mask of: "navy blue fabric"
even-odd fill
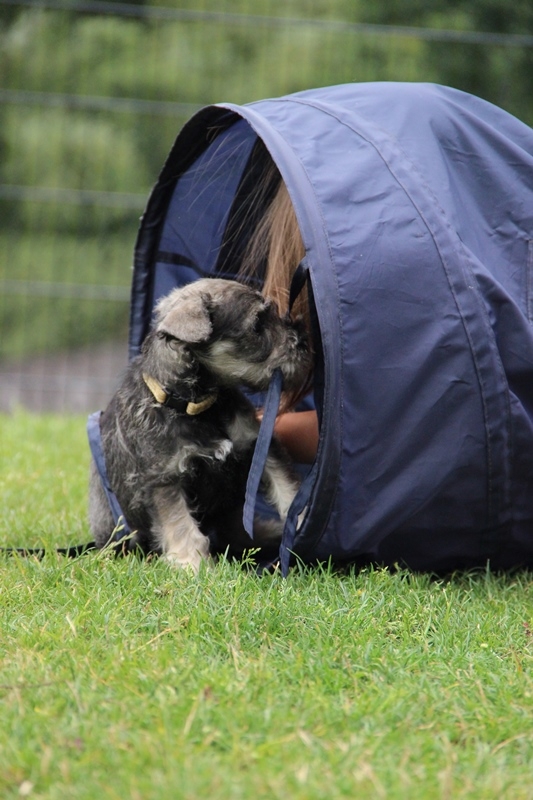
[[[130,534],[131,530],[123,513],[117,498],[111,486],[108,478],[106,464],[101,442],[101,438],[100,419],[102,412],[98,411],[90,415],[87,422],[87,431],[91,454],[99,474],[102,486],[106,495],[113,518],[115,527],[115,536],[117,542]]]
[[[282,386],[282,372],[278,368],[274,373],[266,396],[261,424],[247,481],[245,502],[243,512],[243,525],[249,536],[253,539],[253,526],[258,492],[260,483],[264,470],[272,437],[280,402]]]
[[[232,200],[246,160],[256,138],[247,123],[242,121],[231,127],[224,135],[217,138],[215,147],[209,148],[200,156],[177,184],[169,206],[159,244],[159,253],[177,255],[175,264],[161,262],[156,258],[154,269],[152,306],[172,289],[214,272]]]
[[[133,304],[149,308],[160,233],[165,230],[165,248],[182,253],[189,233],[162,198],[173,174],[175,198],[191,164],[184,155],[196,147],[202,152],[202,181],[194,183],[194,194],[208,193],[219,220],[214,227],[209,213],[200,239],[205,254],[219,247],[232,193],[244,169],[254,134],[263,141],[282,174],[294,204],[305,245],[318,328],[317,405],[321,421],[318,457],[304,482],[287,525],[282,552],[294,551],[302,560],[327,559],[405,563],[414,568],[444,570],[490,563],[501,568],[533,563],[533,131],[517,119],[479,98],[445,87],[428,84],[374,83],[328,87],[242,106],[224,105],[204,109],[181,133],[148,206],[137,244]],[[232,158],[217,161],[216,177],[203,167],[228,139],[211,139],[218,125],[231,140]],[[132,347],[136,348],[143,325],[132,328]],[[209,271],[214,261],[208,257],[200,267]]]

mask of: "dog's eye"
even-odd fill
[[[275,314],[273,303],[270,299],[263,299],[262,306],[258,312],[254,321],[252,329],[255,334],[260,335],[264,334],[265,330],[272,321]]]
[[[157,332],[157,337],[166,343],[170,347],[173,349],[178,350],[182,349],[183,345],[178,339],[167,332],[163,330]]]
[[[253,325],[253,332],[258,335],[261,335],[264,331],[267,319],[268,313],[269,312],[263,311],[257,315]]]

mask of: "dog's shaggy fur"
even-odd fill
[[[215,551],[253,546],[242,527],[242,514],[247,476],[259,427],[254,407],[238,388],[241,384],[255,390],[266,389],[276,367],[281,369],[286,390],[295,389],[304,381],[309,369],[309,355],[301,325],[280,319],[271,303],[258,292],[237,282],[214,278],[200,280],[170,293],[157,304],[154,326],[144,342],[141,355],[131,362],[122,382],[101,418],[102,445],[110,482],[133,534],[127,546],[161,554],[176,564],[197,570],[202,559]],[[298,486],[276,441],[272,442],[263,478],[266,495],[284,520]],[[114,523],[99,475],[93,461],[90,482],[89,518],[96,544],[101,548],[111,539]],[[261,530],[254,540],[254,547],[262,543]]]

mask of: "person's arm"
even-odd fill
[[[311,411],[292,412],[281,414],[277,419],[274,430],[276,435],[294,461],[301,463],[312,463],[316,456],[319,434],[318,423],[316,411]]]

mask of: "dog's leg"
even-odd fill
[[[185,498],[181,492],[174,487],[165,487],[154,490],[154,501],[157,517],[157,521],[154,527],[154,534],[158,541],[164,557],[175,566],[192,568],[193,572],[198,572],[201,562],[209,556],[209,539],[202,534],[196,522],[190,512]]]
[[[270,452],[267,457],[263,475],[262,482],[265,488],[267,501],[273,505],[277,510],[282,520],[285,520],[286,516],[299,487],[298,483],[288,471],[284,463],[274,454]]]

